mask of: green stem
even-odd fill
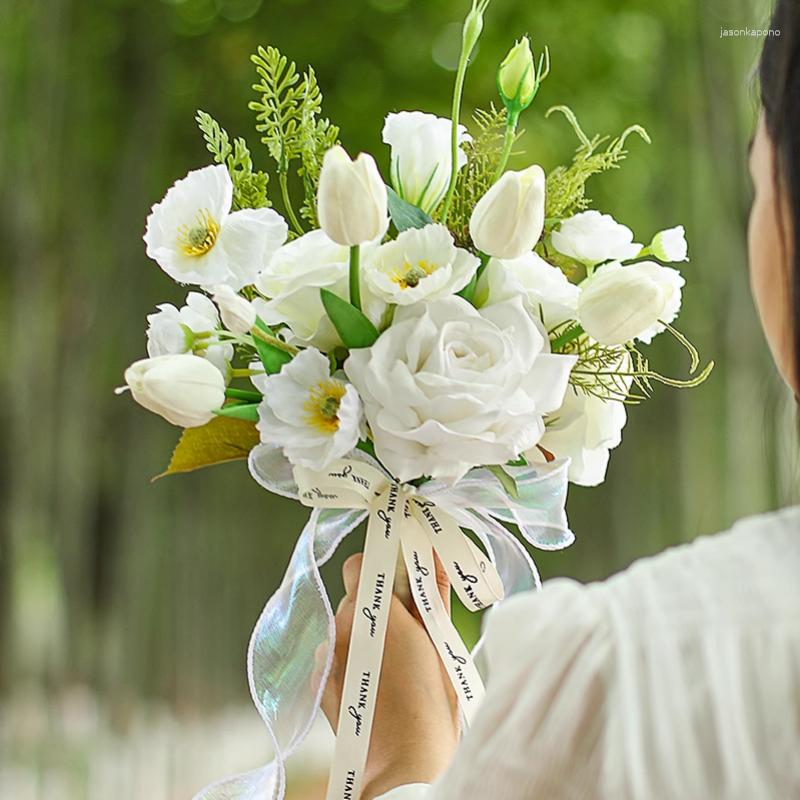
[[[305,233],[296,215],[289,196],[287,177],[286,173],[282,172],[279,175],[279,183],[284,206],[287,214],[292,225],[296,232],[301,235]]]
[[[226,397],[251,402],[260,402],[262,398],[261,394],[257,392],[232,388],[226,388],[225,393]]]
[[[516,137],[516,132],[519,116],[518,112],[509,115],[507,122],[505,131],[503,148],[499,164],[493,180],[495,182],[500,179],[504,172],[512,150]]]
[[[256,325],[252,330],[252,335],[257,338],[271,345],[292,355],[296,355],[299,351],[297,348],[272,335],[271,335]]]
[[[558,352],[567,344],[577,339],[584,334],[584,329],[579,325],[575,325],[551,341],[551,352]]]
[[[361,311],[360,276],[359,272],[360,268],[360,245],[355,245],[350,247],[349,272],[349,296],[351,305]]]
[[[462,98],[466,72],[468,64],[469,54],[462,43],[462,50],[458,66],[452,105],[451,150],[451,171],[441,219],[441,224],[446,225],[447,220],[456,185],[458,170],[458,131],[461,109]]]
[[[232,378],[247,378],[251,377],[255,375],[260,375],[264,374],[264,370],[254,370],[246,368],[231,368],[230,373]]]

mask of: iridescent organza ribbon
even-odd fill
[[[285,761],[298,749],[316,717],[332,661],[335,636],[333,612],[319,571],[345,537],[370,515],[376,531],[367,536],[367,551],[373,548],[369,541],[378,542],[378,560],[387,567],[383,585],[391,586],[397,549],[401,544],[417,606],[422,602],[414,580],[418,565],[433,576],[432,546],[443,519],[474,533],[485,548],[490,564],[481,551],[461,533],[479,569],[482,557],[486,573],[499,575],[500,592],[508,595],[540,587],[538,572],[524,547],[501,523],[514,523],[527,543],[549,551],[569,546],[574,538],[568,527],[565,510],[568,461],[530,467],[506,468],[515,480],[519,497],[511,498],[490,471],[475,468],[453,487],[433,480],[416,489],[395,484],[376,462],[360,452],[354,460],[334,465],[327,473],[338,473],[339,485],[332,485],[328,477],[293,469],[277,447],[258,445],[249,456],[251,475],[267,490],[315,506],[299,538],[282,583],[266,605],[254,629],[248,650],[248,675],[252,698],[267,728],[275,756],[265,767],[218,781],[197,794],[194,800],[264,800],[283,797],[285,789]],[[350,744],[335,760],[330,797],[358,799],[357,781],[348,780],[349,766],[335,773],[361,747]],[[440,651],[451,645],[455,667],[467,666],[467,692],[479,700],[480,686],[472,682],[471,657],[463,665],[458,643],[433,623],[427,626]],[[471,598],[468,585],[478,572],[450,565],[456,571],[454,589],[474,609],[486,604],[484,597]],[[371,485],[350,499],[318,496],[342,494],[354,474]],[[374,570],[356,603],[373,608],[376,574]],[[420,584],[429,599],[435,594],[435,583]],[[469,718],[463,684],[460,697],[466,722]],[[464,677],[464,671],[451,666],[451,677]],[[361,728],[369,736],[364,714],[358,714]],[[338,502],[353,504],[348,508],[325,507]],[[386,621],[376,616],[374,634]],[[344,686],[345,714],[349,687]],[[359,694],[358,680],[349,688]],[[396,495],[390,509],[390,491]],[[412,517],[417,525],[406,525]]]

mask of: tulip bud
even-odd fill
[[[470,218],[470,233],[475,246],[484,253],[497,258],[510,259],[516,258],[530,251],[538,240],[543,230],[545,202],[545,174],[540,166],[534,164],[523,171],[506,171],[477,203]]]
[[[252,304],[227,285],[220,285],[213,288],[213,298],[219,309],[222,322],[229,331],[238,334],[246,334],[252,329],[256,321],[256,312]]]
[[[337,145],[326,152],[320,174],[317,211],[321,228],[335,243],[346,246],[355,246],[382,237],[388,228],[387,191],[373,158],[362,152],[353,162],[342,147]]]
[[[618,262],[612,262],[597,269],[581,286],[581,294],[578,305],[578,320],[587,334],[603,345],[616,346],[637,339],[648,342],[677,316],[681,301],[681,288],[685,281],[677,270],[646,261],[622,267]]]
[[[657,233],[653,239],[649,247],[650,253],[660,260],[668,262],[675,262],[688,261],[688,248],[685,236],[684,226],[680,225]]]
[[[129,387],[135,401],[147,409],[163,417],[172,424],[185,428],[202,426],[214,417],[213,411],[221,407],[225,400],[225,382],[219,370],[211,362],[198,356],[188,354],[160,356],[137,361],[124,372],[127,386],[117,390],[118,394]]]
[[[537,88],[536,72],[532,55],[529,38],[525,36],[517,42],[500,65],[497,76],[498,87],[501,98],[509,113],[518,113],[528,107],[534,98]]]

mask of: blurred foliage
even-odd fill
[[[144,353],[144,318],[158,302],[179,302],[185,294],[145,257],[141,238],[148,209],[175,179],[211,160],[193,120],[201,108],[250,145],[256,171],[269,165],[248,107],[256,77],[249,56],[259,44],[275,44],[303,69],[312,63],[330,115],[349,150],[370,149],[388,175],[388,150],[379,142],[384,114],[417,108],[447,115],[465,0],[92,0],[2,0],[0,7],[0,95],[4,110],[0,136],[0,230],[5,258],[0,274],[0,506],[0,686],[33,680],[48,688],[83,681],[124,701],[143,695],[164,697],[179,709],[248,700],[243,666],[247,637],[264,601],[279,582],[306,511],[264,492],[250,479],[242,462],[149,483],[167,461],[179,431],[113,393],[126,365]],[[755,109],[748,77],[759,42],[719,38],[719,28],[760,24],[767,12],[760,0],[684,0],[658,5],[639,0],[565,0],[549,4],[494,0],[467,83],[465,116],[496,99],[494,69],[519,34],[530,32],[535,50],[549,43],[553,70],[521,124],[525,129],[511,167],[535,160],[548,169],[569,160],[577,143],[565,119],[543,115],[550,105],[565,103],[574,109],[588,135],[614,133],[636,122],[648,129],[653,145],[631,136],[623,167],[586,184],[594,204],[631,226],[644,243],[661,227],[685,223],[691,248],[682,327],[719,366],[706,386],[688,393],[659,388],[654,399],[635,409],[602,489],[571,491],[570,515],[578,541],[569,552],[537,555],[544,578],[565,574],[588,580],[605,577],[639,557],[728,526],[738,517],[785,502],[796,468],[789,418],[748,295],[744,225],[750,196],[744,155]],[[685,353],[663,336],[651,350],[668,373],[683,373]],[[338,564],[359,543],[354,535],[325,573],[334,596],[340,591]]]

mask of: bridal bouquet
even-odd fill
[[[564,509],[568,481],[593,486],[604,480],[610,450],[619,444],[628,406],[649,397],[654,382],[693,387],[708,377],[693,346],[675,327],[685,278],[670,264],[688,260],[682,226],[660,231],[644,246],[629,228],[589,206],[587,179],[621,164],[630,134],[649,140],[643,128],[634,125],[615,138],[585,135],[569,107],[557,106],[579,139],[572,162],[547,171],[537,164],[509,171],[521,114],[533,101],[550,67],[547,47],[535,60],[527,36],[516,43],[496,73],[500,104],[475,113],[470,130],[459,122],[464,79],[489,0],[474,0],[465,22],[451,120],[417,110],[388,114],[382,132],[389,149],[388,186],[372,155],[349,156],[339,143],[339,129],[321,114],[322,95],[312,68],[303,73],[274,47],[254,54],[257,128],[274,164],[271,176],[255,168],[244,138],[233,139],[204,111],[196,118],[214,162],[176,182],[146,220],[146,252],[175,282],[194,286],[181,309],[166,303],[148,317],[147,357],[125,371],[126,387],[138,403],[184,429],[167,474],[246,457],[253,477],[269,491],[294,498],[313,509],[280,587],[268,602],[251,638],[247,664],[253,699],[269,730],[276,759],[259,770],[223,780],[197,795],[204,799],[280,797],[285,786],[284,761],[303,739],[317,711],[332,657],[333,615],[318,571],[341,540],[365,518],[369,523],[328,798],[358,798],[367,754],[391,590],[406,588],[440,653],[468,725],[482,692],[481,678],[439,598],[435,578],[437,555],[465,607],[480,611],[508,594],[538,586],[539,580],[527,550],[504,523],[515,524],[524,542],[552,550],[572,543]],[[691,354],[691,379],[671,379],[651,368],[642,348],[666,331]],[[271,207],[275,181],[283,216]],[[303,192],[298,211],[292,195]]]

